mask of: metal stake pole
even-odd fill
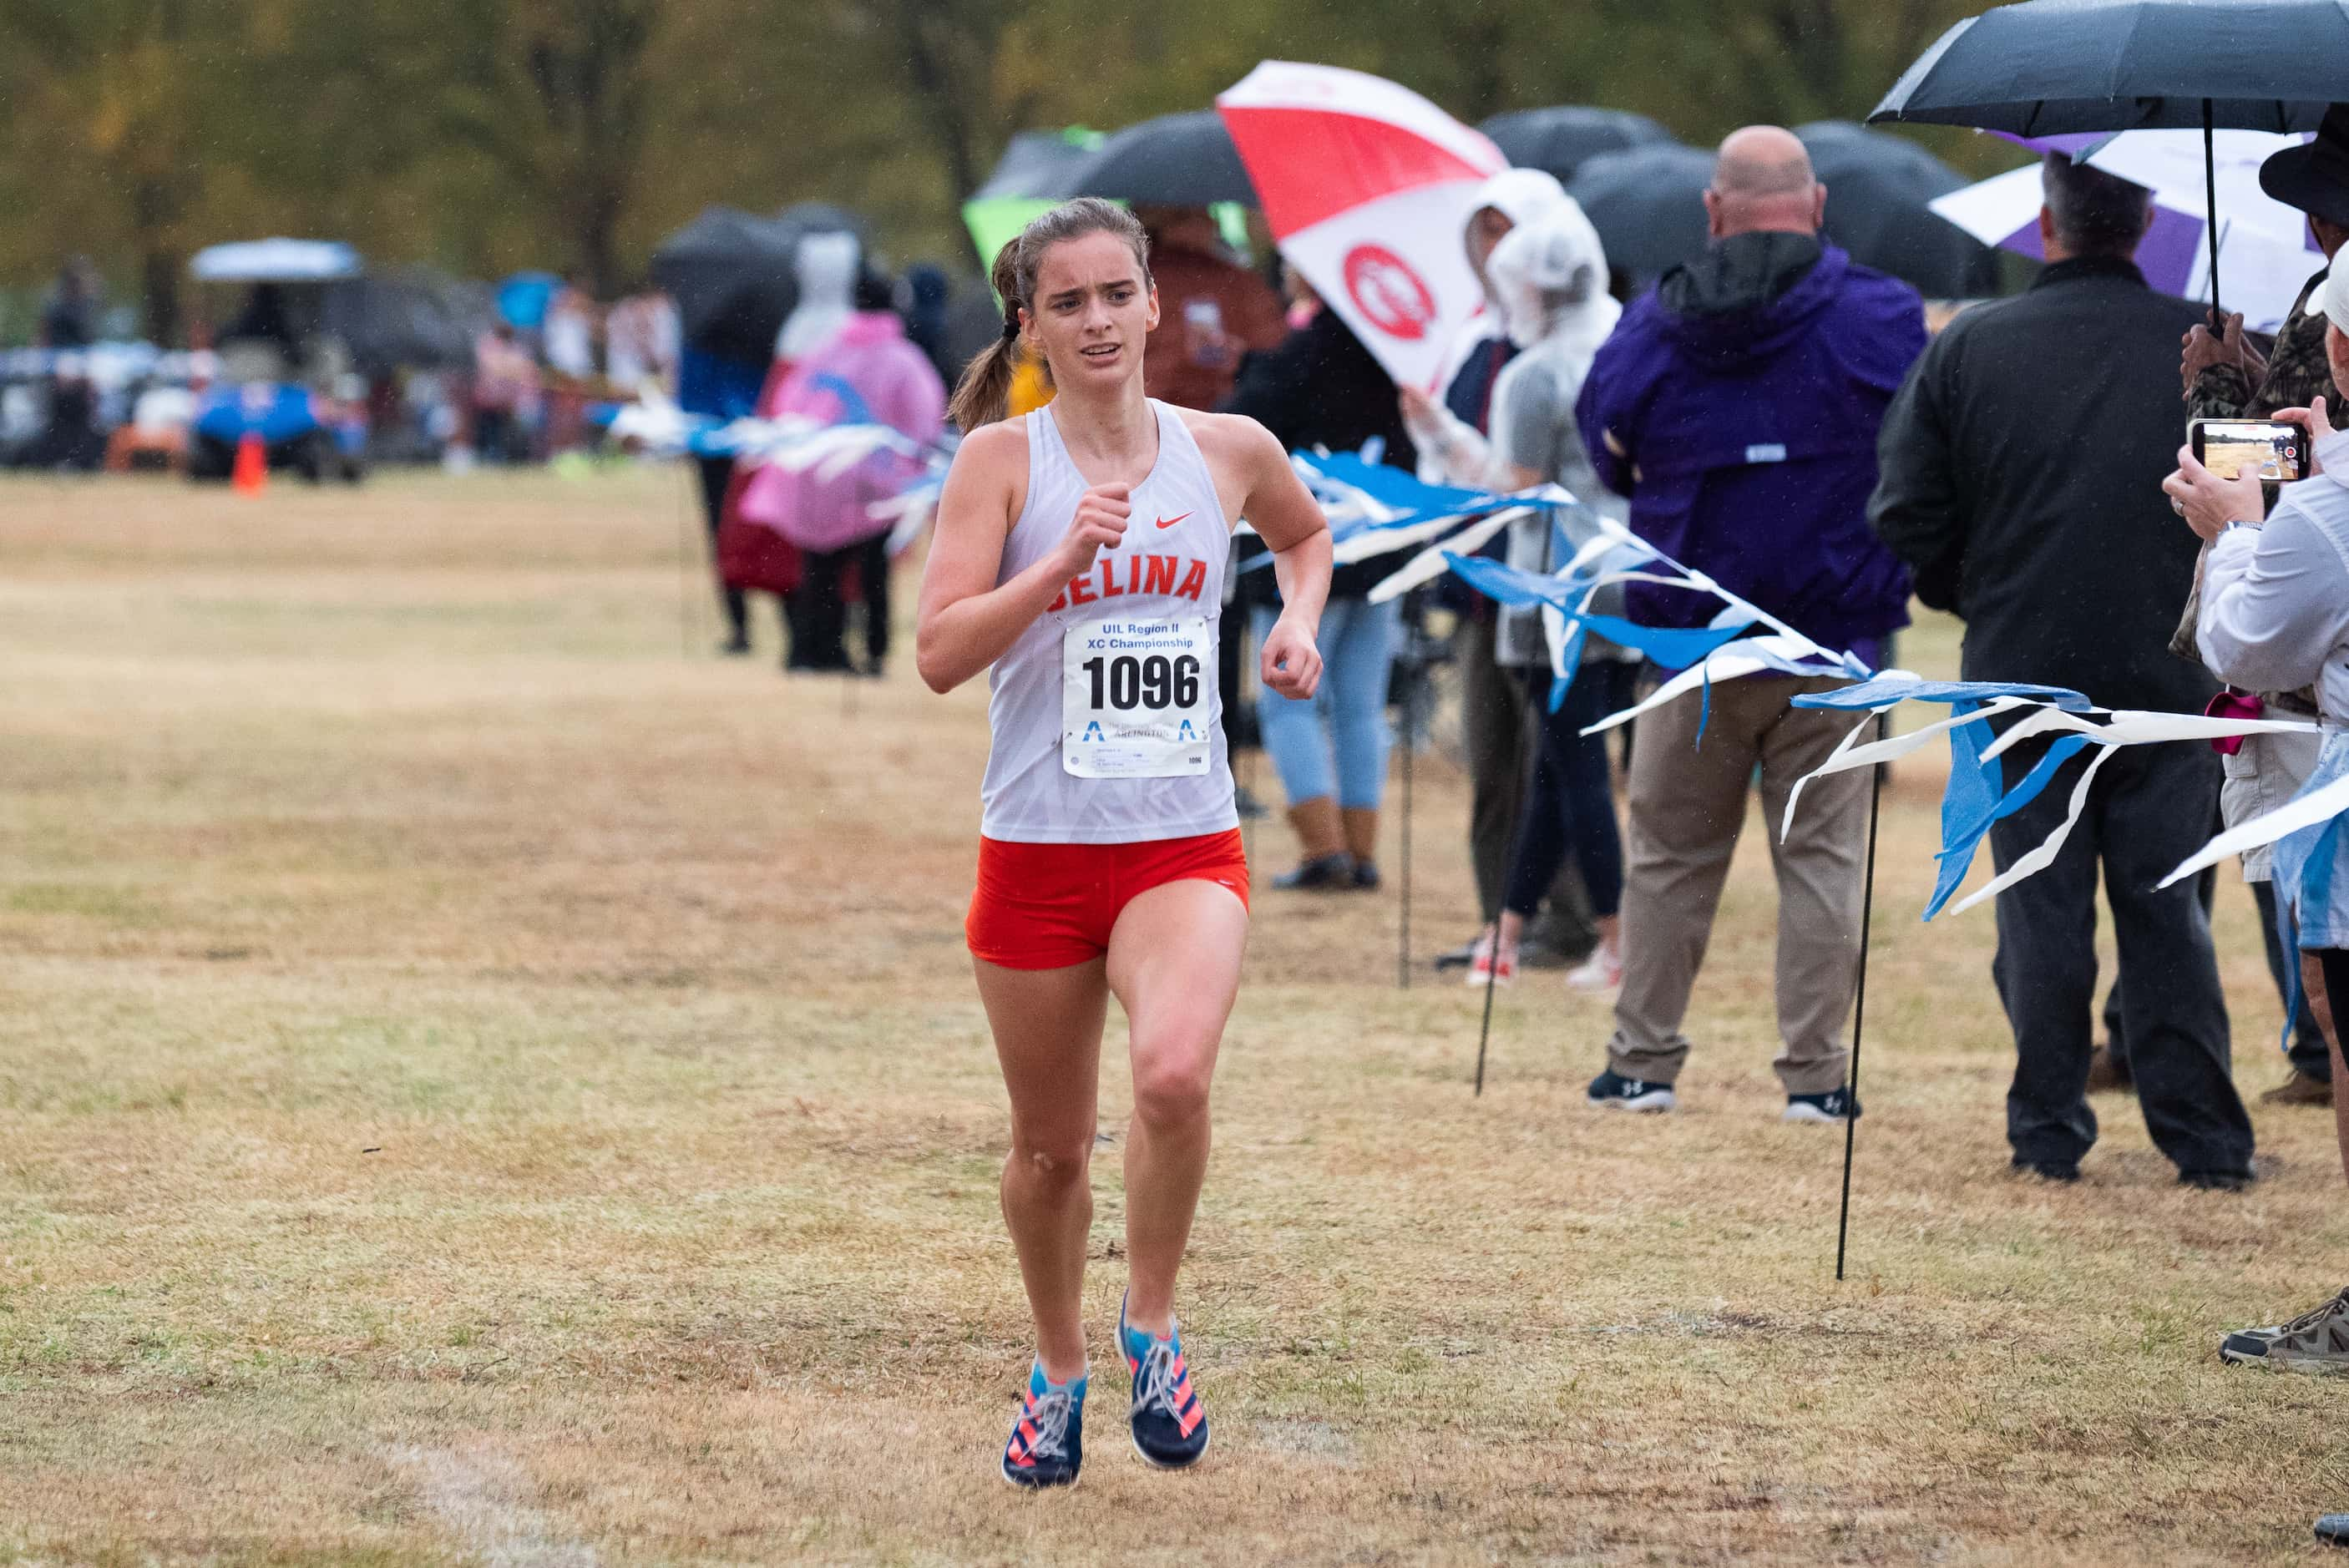
[[[1857,1093],[1871,928],[1873,882],[1884,767],[1880,762],[1872,770],[1868,841],[1864,876],[1863,908],[1852,1046],[1847,1092],[1846,1138],[1835,1278],[1844,1281],[1856,1135]],[[1889,712],[1878,716],[1877,739],[1887,738]]]

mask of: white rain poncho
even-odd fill
[[[799,293],[798,304],[781,326],[775,345],[775,358],[792,363],[825,346],[849,321],[854,313],[853,292],[861,259],[861,246],[854,235],[844,231],[811,233],[800,241],[792,260]]]
[[[1475,214],[1490,208],[1508,217],[1514,227],[1529,224],[1570,200],[1556,177],[1537,169],[1511,168],[1490,177],[1479,190],[1463,241],[1475,265],[1474,249],[1469,237],[1474,232]],[[1419,477],[1431,483],[1481,487],[1484,459],[1481,446],[1455,449],[1449,447],[1450,429],[1442,424],[1428,424],[1406,418],[1407,427],[1420,456]],[[1502,335],[1501,304],[1494,291],[1488,265],[1475,268],[1485,290],[1485,304],[1475,332],[1464,333],[1435,390],[1439,393],[1449,386],[1464,362]]]
[[[1519,354],[1502,370],[1494,390],[1488,438],[1445,412],[1440,440],[1448,460],[1474,469],[1477,481],[1501,491],[1519,489],[1526,474],[1561,485],[1579,500],[1621,519],[1624,504],[1602,488],[1576,428],[1575,405],[1595,355],[1614,329],[1622,309],[1608,292],[1609,267],[1601,241],[1578,203],[1563,194],[1499,241],[1486,264],[1488,287]],[[1555,515],[1567,542],[1561,552],[1548,513],[1524,517],[1510,524],[1506,562],[1521,571],[1547,573],[1598,534],[1591,518],[1570,509]],[[1540,614],[1530,608],[1511,607],[1502,614],[1495,651],[1501,664],[1520,666],[1543,663],[1548,648]],[[1620,585],[1600,590],[1599,614],[1622,614]],[[1585,657],[1612,656],[1620,651],[1597,638],[1586,645]]]

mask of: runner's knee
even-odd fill
[[[1091,1129],[1080,1132],[1035,1137],[1015,1132],[1010,1157],[1012,1166],[1033,1181],[1056,1187],[1078,1185],[1086,1180],[1094,1142]]]
[[[1212,1058],[1206,1052],[1189,1049],[1137,1052],[1133,1068],[1133,1095],[1135,1118],[1148,1125],[1169,1126],[1183,1123],[1206,1113],[1212,1073]]]

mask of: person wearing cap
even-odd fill
[[[2181,368],[2189,419],[2265,419],[2282,408],[2303,407],[2332,390],[2324,315],[2313,302],[2327,278],[2321,269],[2304,288],[2264,358],[2244,335],[2242,316],[2230,316],[2222,335],[2199,324],[2186,334]],[[2331,108],[2315,140],[2275,154],[2261,169],[2261,184],[2268,195],[2307,214],[2309,228],[2329,262],[2349,239],[2349,104]],[[2226,759],[2220,807],[2223,821],[2230,828],[2289,799],[2315,767],[2317,743],[2312,735],[2249,736]],[[2333,1102],[2333,1083],[2328,1047],[2317,1021],[2326,997],[2319,977],[2294,1011],[2287,1078],[2261,1096],[2262,1104],[2323,1106]],[[2242,856],[2243,874],[2258,903],[2271,972],[2282,998],[2292,995],[2265,849]],[[2297,718],[2316,713],[2313,692],[2230,693],[2230,710]],[[2190,594],[2171,648],[2182,656],[2194,659],[2199,599]],[[2115,1030],[2105,1073],[2124,1082],[2128,1075],[2124,1031]]]
[[[2335,431],[2330,416],[2349,399],[2349,251],[2336,253],[2313,304],[2327,356],[2328,385],[2305,408],[2274,410],[2274,418],[2308,429],[2313,475],[2286,487],[2271,512],[2255,474],[2222,481],[2183,448],[2164,490],[2205,546],[2195,639],[2202,660],[2217,676],[2250,691],[2314,689],[2324,729],[2318,759],[2296,797],[2304,799],[2349,776],[2349,429]],[[2336,818],[2285,838],[2273,847],[2274,892],[2295,923],[2303,970],[2319,970],[2333,995],[2349,995],[2349,832]],[[2220,1344],[2220,1359],[2233,1365],[2320,1374],[2349,1373],[2349,1290],[2282,1325],[2230,1333]],[[2336,1098],[2334,1111],[2345,1172],[2349,1171],[2349,1102]],[[2336,1078],[2343,1071],[2339,1034],[2328,1014],[2329,1048]]]
[[[1915,569],[1919,598],[1965,621],[1960,672],[1969,681],[2039,683],[2070,688],[2109,708],[2199,714],[2218,691],[2209,673],[2167,652],[2192,574],[2195,542],[2170,526],[2160,491],[2181,426],[2167,381],[2175,344],[2198,312],[2150,288],[2133,259],[2154,218],[2148,190],[2055,153],[2044,161],[2040,232],[2049,263],[2023,295],[1965,312],[1927,350],[1883,425],[1883,478],[1869,507],[1876,531]],[[2086,789],[2076,824],[2046,868],[1998,894],[1992,976],[2016,1046],[2005,1120],[2014,1170],[2047,1181],[2075,1182],[2101,1130],[2088,1100],[2099,881],[2112,914],[2127,1045],[2147,1133],[2191,1189],[2232,1191],[2253,1181],[2254,1130],[2232,1080],[2230,1022],[2208,915],[2194,882],[2156,885],[2206,841],[2218,817],[2220,761],[2204,746],[2123,748],[2083,783],[2089,758],[2065,759],[2034,799],[1992,824],[1987,837],[2002,873],[2049,840],[2065,821],[2076,789]],[[2048,754],[2044,740],[2026,742],[2000,763],[2012,785]]]

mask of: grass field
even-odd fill
[[[1395,899],[1259,894],[1248,973],[1218,1078],[1218,1140],[1182,1305],[1216,1446],[1196,1474],[1151,1475],[1125,1449],[1113,1351],[1125,1068],[1108,1052],[1090,1309],[1098,1371],[1093,1460],[1073,1494],[1017,1497],[990,1473],[1025,1365],[1025,1310],[994,1201],[1005,1106],[960,942],[986,739],[983,691],[799,678],[713,655],[715,616],[680,571],[685,480],[650,469],[574,483],[543,475],[387,476],[355,492],[279,484],[257,502],[157,481],[0,483],[0,1563],[2193,1563],[2310,1560],[2308,1516],[2349,1502],[2343,1386],[2221,1369],[2214,1336],[2309,1305],[2341,1284],[2343,1184],[2323,1112],[2258,1112],[2265,1181],[2240,1197],[2179,1191],[2125,1099],[2099,1102],[2107,1134],[2075,1190],[2010,1177],[2001,1113],[2011,1047],[1988,981],[1989,911],[1919,925],[1934,841],[1935,764],[1907,767],[1888,793],[1850,1282],[1832,1280],[1840,1133],[1778,1124],[1768,985],[1775,904],[1758,832],[1744,846],[1691,1026],[1699,1045],[1673,1118],[1598,1118],[1580,1104],[1608,1016],[1543,975],[1499,1001],[1486,1093],[1469,1096],[1479,997],[1432,976],[1395,988]],[[1432,763],[1420,779],[1421,951],[1467,933],[1463,781]],[[2219,915],[2243,1088],[2274,1082],[2276,1015],[2248,896],[2228,881]],[[1951,667],[1946,623],[1911,639],[1909,663]],[[1267,871],[1294,849],[1268,825],[1253,846]]]

